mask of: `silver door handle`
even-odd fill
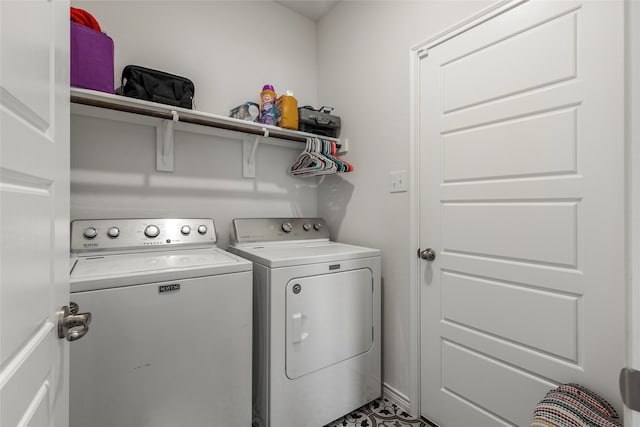
[[[78,313],[79,309],[78,305],[72,301],[69,307],[64,305],[58,313],[58,338],[64,338],[69,341],[75,341],[85,336],[88,332],[92,317],[91,313]]]
[[[436,253],[432,248],[428,248],[423,250],[422,251],[418,250],[419,254],[419,257],[424,260],[430,261],[434,261],[436,257]]]
[[[626,406],[635,411],[640,410],[640,371],[629,368],[623,368],[620,373],[619,378],[619,385],[623,402]]]

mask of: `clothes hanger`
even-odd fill
[[[291,174],[301,176],[312,176],[336,173],[338,169],[335,162],[321,153],[319,145],[313,138],[307,138],[305,149],[298,157],[290,169]]]
[[[308,137],[306,141],[304,150],[290,167],[290,173],[297,176],[313,176],[349,172],[353,170],[353,165],[340,158],[336,155],[337,150],[336,143],[332,141],[324,140],[320,138],[314,138]]]

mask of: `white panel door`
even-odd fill
[[[1,0],[0,5],[0,205],[0,425],[4,427],[25,426],[68,426],[68,346],[66,341],[58,339],[56,312],[69,301],[68,225],[69,221],[69,56],[69,2],[38,0],[29,1]]]
[[[566,382],[579,382],[599,393],[621,409],[617,383],[618,370],[624,365],[624,217],[623,2],[532,1],[502,9],[458,35],[435,42],[420,59],[420,247],[435,249],[435,261],[420,260],[421,312],[421,414],[443,427],[478,426],[523,426],[529,423],[533,409],[549,389]]]

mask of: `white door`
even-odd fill
[[[455,35],[437,40],[420,59],[420,245],[435,249],[435,261],[420,260],[421,298],[421,413],[443,427],[480,426],[523,426],[529,423],[534,408],[548,390],[563,382],[578,382],[594,390],[621,409],[616,377],[624,363],[625,264],[624,239],[623,2],[534,1],[505,7]]]
[[[0,223],[0,271],[0,425],[4,427],[25,426],[53,426],[64,427],[68,425],[68,343],[57,336],[56,312],[69,302],[68,274],[69,175],[69,100],[68,82],[69,2],[38,0],[29,1],[1,0],[0,5]]]

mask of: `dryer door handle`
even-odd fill
[[[292,316],[292,342],[295,344],[300,343],[310,335],[306,332],[303,332],[303,319],[305,316],[301,313],[294,313]]]

